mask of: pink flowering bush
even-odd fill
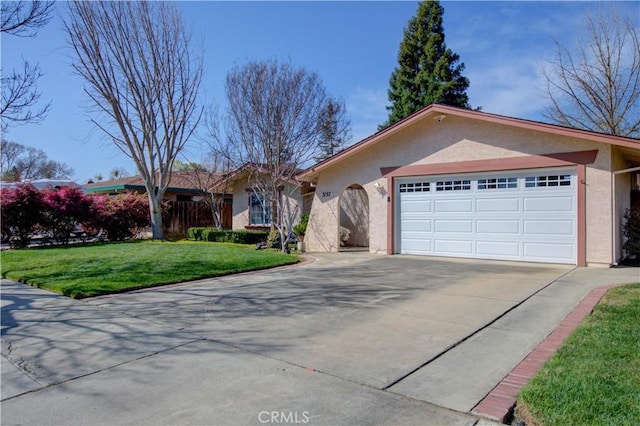
[[[140,229],[149,226],[150,218],[148,199],[145,195],[128,193],[113,197],[101,196],[90,196],[83,193],[81,189],[66,187],[55,189],[38,190],[30,184],[25,184],[12,188],[4,188],[0,194],[0,202],[1,228],[3,239],[8,239],[12,246],[19,248],[27,247],[36,233],[47,239],[51,237],[58,243],[67,244],[74,230],[83,230],[90,234],[97,234],[101,232],[111,241],[125,240],[134,237]]]
[[[90,217],[86,224],[87,229],[100,230],[106,231],[106,237],[112,241],[117,241],[131,238],[137,234],[141,228],[149,226],[150,220],[150,215],[147,195],[128,193],[118,195],[114,197],[100,196],[94,196]]]
[[[32,235],[38,228],[43,218],[44,203],[42,193],[29,183],[12,188],[3,188],[0,193],[0,204],[1,230],[3,238],[8,239],[12,246],[20,248],[28,246],[31,240]]]
[[[43,199],[44,205],[43,214],[43,218],[40,224],[43,229],[51,233],[53,237],[58,243],[67,244],[72,232],[79,225],[90,221],[92,202],[92,198],[86,195],[78,188],[63,187],[59,189],[49,189],[43,191]]]

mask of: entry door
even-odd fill
[[[577,257],[577,182],[575,168],[535,169],[515,172],[414,177],[396,179],[396,253],[407,254],[546,262],[575,264]]]

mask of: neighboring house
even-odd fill
[[[88,183],[84,185],[85,191],[92,194],[111,195],[130,192],[137,193],[146,193],[146,189],[142,177],[136,176],[125,177],[95,182]],[[196,186],[192,177],[193,172],[189,171],[176,171],[172,173],[170,185],[163,196],[166,201],[193,201],[194,197],[199,197],[202,193]]]
[[[47,179],[42,179],[30,180],[29,179],[19,182],[0,182],[0,188],[13,188],[27,183],[33,185],[37,189],[41,189],[52,188],[56,189],[64,187],[77,188],[81,187],[75,181],[71,180]]]
[[[264,200],[263,194],[254,188],[251,177],[256,173],[255,168],[245,164],[227,175],[214,186],[215,191],[232,195],[232,230],[267,230],[271,228],[272,214],[272,205]],[[302,212],[309,212],[312,199],[313,191],[310,184],[301,184],[297,182],[292,182],[278,192],[283,201],[282,205],[287,207],[293,213],[293,224],[297,223]],[[281,220],[281,212],[276,212],[276,220]]]
[[[199,187],[207,185],[206,179],[202,174],[199,178],[197,171],[173,171],[171,178],[171,182],[164,195],[163,200],[170,202],[171,206],[169,220],[165,225],[169,235],[184,236],[189,227],[204,226],[213,226],[213,217],[209,208],[202,203],[204,190]],[[139,175],[89,183],[83,186],[86,193],[100,195],[115,195],[129,192],[143,194],[146,190],[143,180]],[[224,197],[221,222],[223,228],[227,229],[231,227],[231,197]]]
[[[426,255],[574,264],[580,266],[614,264],[623,257],[621,228],[624,211],[630,206],[633,191],[640,189],[640,140],[613,136],[441,105],[431,105],[400,122],[367,138],[303,172],[299,177],[313,185],[315,190],[305,242],[309,251],[329,252],[340,250],[340,227],[351,230],[347,245],[367,247],[373,253]]]

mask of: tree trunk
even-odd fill
[[[162,215],[162,211],[160,203],[156,197],[149,193],[149,201],[151,217],[152,238],[155,240],[164,240],[165,238],[163,226]]]
[[[211,211],[214,227],[219,230],[222,230],[222,216],[223,202],[215,199],[215,198],[210,201],[209,206]]]

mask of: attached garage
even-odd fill
[[[368,204],[368,251],[381,254],[439,256],[570,264],[581,266],[610,266],[625,257],[623,229],[625,211],[640,200],[640,140],[602,134],[481,112],[433,104],[304,171],[300,176],[315,190],[305,242],[308,251],[340,251],[340,209],[348,207],[339,201],[346,188],[357,187],[366,193]]]
[[[556,169],[535,169],[511,173],[466,174],[400,178],[395,180],[396,192],[396,253],[407,254],[563,263],[576,264],[577,225],[576,176],[575,168]]]

